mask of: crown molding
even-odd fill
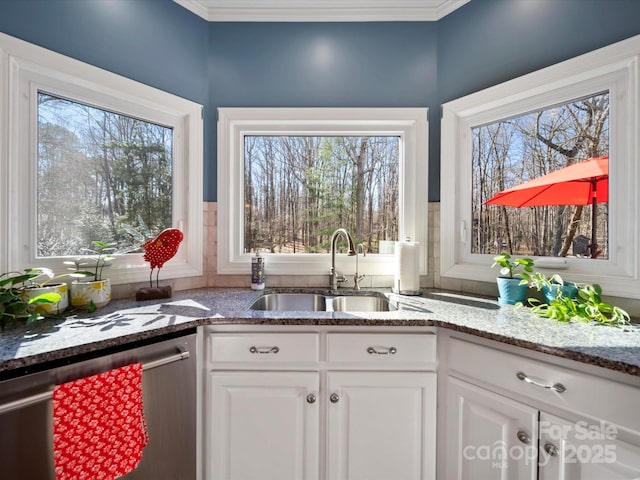
[[[437,21],[470,1],[471,0],[315,0],[312,4],[304,0],[273,0],[265,7],[265,0],[173,0],[178,4],[210,22],[342,22],[405,21]]]

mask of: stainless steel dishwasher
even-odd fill
[[[55,480],[52,432],[53,425],[51,393],[55,385],[92,375],[135,362],[143,363],[143,404],[149,439],[137,469],[123,478],[127,480],[195,480],[196,475],[196,336],[192,330],[185,335],[176,335],[148,344],[135,344],[129,349],[112,349],[92,358],[84,356],[71,359],[72,363],[65,365],[51,365],[45,370],[0,381],[0,477],[4,480]]]

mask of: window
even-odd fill
[[[247,273],[250,254],[258,249],[269,256],[268,273],[320,275],[329,273],[329,239],[336,228],[346,227],[357,242],[363,243],[367,252],[366,262],[361,262],[368,274],[391,275],[393,258],[390,242],[407,237],[422,243],[421,269],[426,274],[426,194],[427,110],[422,108],[412,109],[321,109],[265,109],[219,108],[218,148],[218,273]]]
[[[139,250],[147,235],[154,236],[172,225],[172,172],[173,132],[170,128],[69,100],[38,90],[37,97],[38,112],[37,145],[37,219],[36,224],[37,240],[36,257],[41,258],[79,255],[96,239],[116,243],[119,253]],[[69,177],[69,172],[73,172],[73,182]]]
[[[601,284],[606,294],[638,298],[640,282],[640,257],[637,246],[640,239],[637,186],[640,179],[638,167],[638,61],[640,54],[639,36],[448,103],[443,106],[442,137],[441,271],[444,277],[492,281],[497,273],[489,268],[496,251],[507,251],[517,255],[534,257],[538,268],[560,273],[568,279]],[[500,204],[497,198],[507,190],[575,163],[595,157],[606,157],[608,166],[608,198],[594,206],[552,205],[519,208]]]
[[[5,54],[0,69],[0,85],[7,85],[0,100],[3,112],[8,111],[7,123],[0,124],[0,137],[7,148],[0,153],[4,210],[0,212],[0,242],[3,246],[0,272],[34,266],[47,266],[62,274],[64,258],[78,256],[96,240],[116,243],[118,253],[108,275],[114,284],[148,280],[149,266],[143,261],[140,247],[144,240],[169,227],[179,227],[186,235],[177,255],[163,267],[161,278],[202,275],[202,122],[200,105],[7,36],[0,35],[0,50]]]
[[[384,241],[398,239],[398,198],[399,136],[245,136],[244,163],[245,207],[244,230],[244,251],[250,253],[259,250],[272,253],[329,253],[331,236],[336,224],[344,226],[352,234],[356,244],[362,244],[366,254],[376,254],[385,249]]]
[[[471,253],[499,253],[506,251],[516,255],[607,259],[609,255],[608,228],[608,179],[601,166],[608,167],[609,127],[609,92],[604,92],[508,119],[472,128],[472,212]],[[597,171],[588,172],[587,165],[598,166]],[[537,182],[545,182],[545,178],[553,183],[537,186]]]

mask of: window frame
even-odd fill
[[[498,275],[492,268],[492,254],[472,254],[469,240],[471,221],[471,129],[482,124],[486,124],[606,90],[609,90],[611,111],[609,156],[615,166],[610,173],[609,203],[610,207],[609,227],[610,255],[608,260],[544,257],[536,259],[536,269],[544,269],[578,282],[599,283],[607,294],[631,298],[640,298],[640,223],[637,218],[640,207],[637,186],[640,182],[640,173],[637,160],[640,147],[638,132],[639,121],[640,35],[449,102],[443,105],[441,171],[442,190],[441,205],[441,276],[468,280],[491,281]]]
[[[218,215],[217,274],[240,274],[249,272],[251,254],[243,252],[243,220],[244,135],[348,135],[356,136],[367,134],[400,136],[400,181],[399,238],[420,242],[420,272],[423,276],[427,271],[427,203],[428,109],[421,108],[218,108]],[[316,275],[329,274],[330,254],[280,254],[265,254],[268,274],[280,275]],[[360,269],[368,275],[394,275],[393,254],[369,255],[359,263]],[[353,267],[344,267],[346,273]],[[341,258],[338,262],[350,262]]]
[[[76,257],[36,258],[37,158],[37,91],[43,91],[100,108],[172,128],[174,137],[173,154],[173,227],[181,229],[186,236],[176,255],[162,268],[162,279],[200,276],[203,272],[203,211],[202,207],[203,135],[202,106],[196,103],[4,34],[0,34],[0,108],[4,113],[0,119],[0,140],[6,147],[0,150],[0,195],[4,208],[0,209],[0,271],[21,270],[27,267],[48,267],[59,273],[64,273],[63,260]],[[106,275],[114,284],[148,281],[149,264],[144,261],[142,253],[117,255]]]

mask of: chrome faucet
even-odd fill
[[[359,243],[356,248],[356,269],[354,277],[354,290],[360,290],[360,282],[366,275],[359,275],[358,266],[358,254],[361,253],[363,257],[366,257],[366,251],[363,243]]]
[[[335,268],[336,248],[337,240],[340,235],[344,236],[348,243],[348,250],[347,254],[350,256],[356,255],[356,249],[352,237],[346,229],[342,228],[339,228],[334,231],[331,237],[331,265],[329,275],[330,289],[335,291],[338,287],[338,283],[346,281],[344,275],[337,273]]]

